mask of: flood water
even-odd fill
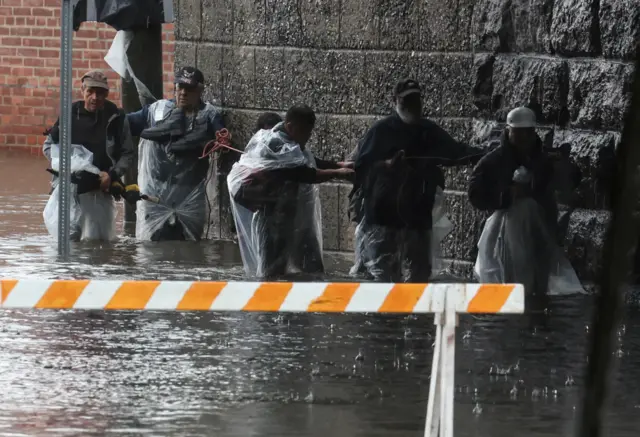
[[[0,311],[0,436],[302,436],[423,436],[434,328],[431,316],[176,313],[166,312]],[[552,300],[545,310],[521,316],[461,316],[456,361],[455,435],[484,437],[539,436],[569,436],[578,413],[592,305],[590,296]],[[10,278],[189,279],[193,280],[242,279],[238,250],[233,242],[141,244],[127,237],[112,245],[72,244],[73,262],[65,265],[56,262],[56,243],[47,235],[42,219],[49,181],[44,159],[4,155],[0,153],[0,276]],[[640,312],[631,303],[618,334],[614,391],[607,427],[610,436],[637,436],[640,417]],[[329,260],[332,279],[344,280],[348,265],[335,256]]]

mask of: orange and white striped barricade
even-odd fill
[[[455,333],[459,313],[518,314],[524,313],[524,286],[517,284],[407,284],[361,283],[215,282],[162,281],[62,280],[0,280],[0,309],[158,310],[201,311],[313,312],[338,313],[431,313],[435,314],[436,334],[425,431],[425,437],[453,437],[455,354]]]

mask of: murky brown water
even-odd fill
[[[155,312],[137,313],[101,313],[46,311],[3,311],[0,320],[0,436],[144,435],[163,436],[404,436],[423,436],[434,328],[430,317],[335,315],[220,314]],[[551,301],[547,311],[520,317],[461,317],[456,361],[456,436],[498,437],[571,435],[585,362],[585,343],[592,306],[588,297]],[[127,237],[112,245],[73,245],[73,262],[65,266],[56,262],[56,245],[47,235],[41,218],[49,187],[45,161],[0,155],[0,276],[16,278],[239,279],[243,276],[236,246],[232,243],[140,244]],[[630,307],[618,337],[616,387],[608,425],[610,436],[636,436],[640,413],[640,315],[636,307]],[[334,279],[344,279],[345,263],[331,258]],[[494,368],[513,369],[509,376],[495,376]]]

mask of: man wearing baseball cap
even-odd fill
[[[550,270],[549,259],[556,244],[556,226],[558,210],[551,182],[553,177],[553,163],[543,149],[542,141],[536,132],[536,114],[525,106],[514,109],[507,114],[506,127],[502,134],[499,146],[482,158],[472,172],[468,190],[469,202],[479,210],[492,212],[501,211],[508,212],[501,241],[485,242],[486,250],[479,244],[478,266],[476,274],[484,281],[489,271],[481,266],[487,266],[494,253],[504,253],[507,259],[495,262],[502,266],[496,277],[492,276],[494,282],[502,281],[524,283],[527,293],[546,294]],[[526,258],[531,262],[517,262]],[[487,221],[487,226],[491,226],[494,221]],[[541,225],[532,227],[532,223]]]
[[[394,113],[378,121],[369,129],[359,146],[355,158],[356,181],[353,197],[362,196],[362,209],[351,218],[360,224],[355,243],[366,250],[361,255],[369,275],[378,281],[391,282],[402,280],[409,282],[425,282],[430,278],[432,270],[432,246],[433,210],[438,191],[444,188],[444,176],[441,166],[460,166],[475,162],[484,154],[483,150],[474,148],[455,140],[444,130],[431,120],[423,117],[422,88],[416,80],[404,79],[396,84],[393,95],[395,106]],[[360,203],[353,198],[353,204]]]
[[[94,70],[82,75],[81,82],[82,100],[72,103],[71,141],[72,145],[81,145],[94,155],[92,164],[96,167],[100,177],[100,190],[79,195],[80,202],[77,207],[83,209],[82,214],[87,218],[82,221],[84,227],[95,227],[93,231],[76,226],[72,231],[72,238],[77,239],[89,235],[98,235],[102,240],[115,236],[115,207],[112,196],[107,193],[113,181],[119,180],[134,161],[134,149],[128,122],[124,111],[108,100],[109,88],[107,77],[100,71]],[[59,120],[46,132],[47,136],[43,148],[44,155],[51,160],[51,148],[60,143]],[[103,209],[95,208],[89,209],[89,205],[96,205],[102,204]],[[92,197],[92,202],[81,201]]]
[[[175,88],[175,99],[163,99],[127,115],[133,136],[140,136],[139,151],[139,175],[138,184],[144,193],[161,199],[159,204],[141,203],[137,207],[136,238],[143,240],[199,240],[204,236],[207,219],[207,202],[206,191],[207,177],[210,171],[210,158],[202,159],[205,146],[222,132],[224,124],[220,110],[202,99],[205,83],[204,74],[196,68],[187,66],[177,69],[174,80]]]

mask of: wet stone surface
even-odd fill
[[[569,89],[568,93],[571,121],[573,126],[594,129],[621,130],[628,105],[630,104],[631,85],[633,73],[632,65],[617,63],[595,62],[582,62],[574,61],[569,64]]]
[[[539,122],[543,123],[560,124],[567,118],[566,110],[567,104],[568,82],[567,84],[568,71],[567,64],[563,61],[554,61],[524,57],[498,56],[495,61],[493,68],[493,83],[492,108],[495,118],[504,121],[508,112],[516,106],[526,105],[535,111]]]
[[[598,24],[598,0],[555,0],[552,14],[551,41],[554,52],[567,56],[595,56],[600,54],[600,32]]]
[[[265,2],[253,0],[239,0],[234,2],[234,17],[233,40],[234,44],[241,45],[264,45],[266,41],[265,16]]]
[[[196,58],[196,67],[201,70],[205,78],[205,91],[202,99],[221,104],[223,96],[223,79],[222,68],[223,56],[222,47],[208,44],[201,43],[197,45]]]
[[[554,0],[544,0],[533,2],[526,0],[480,0],[475,3],[472,28],[475,45],[478,49],[494,52],[530,52],[549,53],[551,49],[550,37]]]
[[[471,0],[463,0],[456,2],[446,2],[439,0],[422,0],[420,15],[420,48],[425,51],[438,51],[457,52],[468,51],[471,47],[471,27],[472,13],[475,1]]]
[[[176,38],[180,40],[199,40],[201,36],[201,23],[202,15],[201,8],[202,4],[201,0],[176,0],[174,3],[174,10],[176,18],[175,26]]]
[[[286,49],[284,61],[286,66],[281,82],[287,84],[285,94],[285,101],[295,104],[307,103],[313,106],[316,111],[334,113],[358,113],[364,110],[365,79],[361,73],[365,68],[365,55],[360,53],[331,51]]]
[[[420,45],[421,25],[427,25],[428,21],[424,20],[422,16],[422,0],[379,0],[376,5],[376,11],[380,16],[380,48],[387,50],[410,50]]]
[[[202,19],[202,40],[215,43],[231,43],[233,35],[233,8],[234,0],[202,0]]]
[[[605,57],[612,58],[630,60],[636,55],[636,51],[638,47],[638,39],[640,36],[640,2],[637,0],[600,0],[599,5],[599,18],[602,52]]]

